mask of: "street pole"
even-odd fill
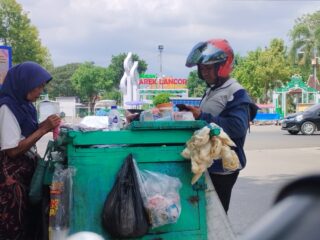
[[[160,64],[160,74],[159,72],[161,78],[162,76],[162,52],[164,48],[164,46],[163,45],[159,45],[158,48],[159,52]]]
[[[317,76],[317,70],[318,62],[317,51],[315,47],[313,49],[313,57],[312,61],[313,71],[314,84],[313,88],[316,89],[317,89],[317,85],[318,81]]]

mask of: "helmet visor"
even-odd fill
[[[222,50],[217,48],[212,45],[207,43],[208,42],[201,42],[194,46],[194,47],[189,54],[187,58],[186,65],[187,67],[191,67],[195,66],[199,64],[212,64],[224,62],[227,58],[227,57],[226,53]]]

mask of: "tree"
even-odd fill
[[[113,88],[101,94],[101,98],[104,99],[109,99],[116,100],[117,103],[120,104],[122,100],[122,96],[120,91],[117,89],[113,87]]]
[[[50,97],[54,98],[60,96],[76,96],[76,91],[74,87],[71,82],[71,78],[74,73],[79,67],[82,64],[78,63],[73,63],[57,67],[52,70],[51,72],[53,79],[48,85],[46,88],[48,93]]]
[[[265,102],[271,101],[271,91],[276,88],[289,81],[291,77],[294,73],[289,63],[287,56],[287,52],[286,48],[282,39],[272,39],[269,47],[264,51],[260,60],[260,64],[265,67],[260,68],[263,78],[263,96],[262,100]]]
[[[53,66],[48,49],[42,46],[40,38],[36,27],[32,26],[26,12],[23,12],[22,6],[14,0],[0,0],[0,41],[5,45],[12,47],[12,56],[13,64],[21,63],[21,62],[29,60],[34,61],[50,69]]]
[[[238,59],[237,67],[235,69],[232,74],[248,91],[252,97],[259,101],[266,102],[270,101],[270,94],[273,89],[280,86],[288,81],[293,74],[293,69],[289,64],[286,52],[286,48],[282,39],[273,39],[268,47],[263,50],[259,48],[255,51],[249,52],[247,57],[241,58]]]
[[[100,95],[112,88],[112,81],[107,78],[107,69],[102,67],[96,66],[92,63],[86,62],[79,67],[74,73],[71,78],[72,85],[73,85],[82,101],[88,101],[89,103],[90,110],[92,113],[96,100],[99,99]]]
[[[118,89],[119,87],[120,81],[123,75],[124,71],[123,63],[127,55],[126,53],[122,53],[115,56],[112,56],[111,62],[109,66],[108,67],[108,73],[109,79],[111,79],[113,83],[113,86]],[[132,54],[132,58],[133,62],[136,61],[138,61],[138,70],[139,74],[140,74],[144,73],[147,69],[147,64],[144,60],[140,59],[138,55],[136,54]]]
[[[292,63],[296,63],[301,69],[301,72],[304,78],[308,78],[311,72],[312,67],[311,64],[311,60],[316,57],[319,53],[320,49],[320,10],[312,14],[307,14],[295,20],[295,24],[293,28],[289,33],[292,41],[292,45],[290,53]]]
[[[188,75],[187,87],[189,91],[189,96],[192,97],[202,97],[204,93],[206,88],[206,84],[204,80],[200,79],[198,76],[197,70],[193,70],[195,71],[190,72],[189,77]]]
[[[260,82],[262,81],[261,76],[257,75],[256,73],[257,63],[263,51],[259,48],[255,50],[257,51],[250,51],[246,57],[239,57],[237,61],[237,66],[232,73],[232,76],[236,78],[247,90],[251,96],[255,99],[259,98],[262,94],[262,89],[259,83]]]

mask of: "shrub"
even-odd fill
[[[170,96],[172,96],[168,93],[160,93],[156,95],[153,99],[153,103],[155,106],[159,104],[166,103],[170,102]]]

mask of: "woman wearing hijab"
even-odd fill
[[[36,63],[32,62],[25,62],[11,68],[8,72],[4,82],[0,91],[0,239],[13,239],[22,240],[36,239],[35,234],[36,233],[33,207],[29,204],[28,193],[32,176],[36,167],[38,156],[36,152],[35,144],[42,136],[51,131],[60,124],[60,119],[57,115],[52,115],[38,125],[36,109],[33,104],[39,97],[45,86],[52,78],[46,70]]]

